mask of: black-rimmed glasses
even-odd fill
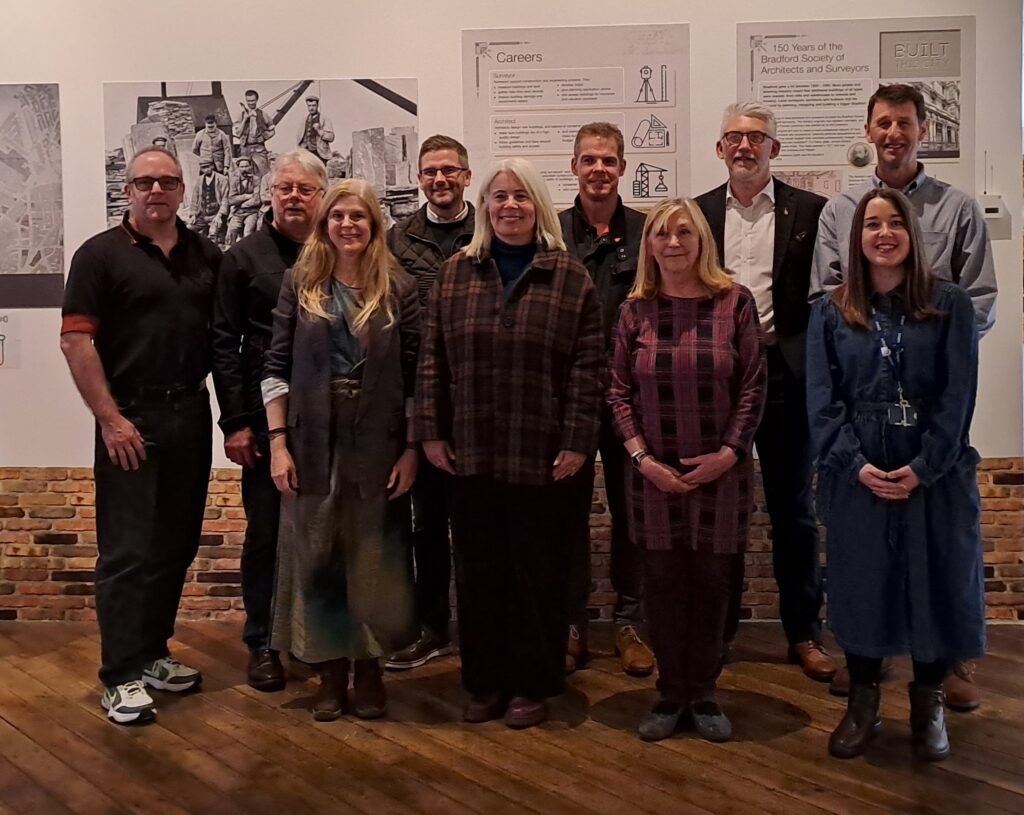
[[[446,166],[444,167],[420,170],[418,176],[424,180],[431,180],[435,178],[438,173],[442,174],[446,180],[452,180],[468,168],[452,166]]]
[[[143,192],[148,192],[152,190],[155,184],[159,183],[161,190],[167,192],[177,190],[183,181],[180,177],[170,176],[162,176],[157,178],[145,176],[141,176],[130,180],[128,183],[134,186],[136,190]]]
[[[751,131],[747,132],[741,131],[728,131],[722,135],[722,140],[732,146],[739,146],[745,137],[751,146],[761,146],[766,140],[770,140],[773,138],[766,133],[759,131]]]

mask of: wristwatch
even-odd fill
[[[630,454],[631,462],[634,468],[639,469],[644,459],[651,456],[650,450],[642,449]]]

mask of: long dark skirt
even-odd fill
[[[358,394],[333,393],[332,400],[331,488],[328,495],[300,495],[283,500],[270,648],[290,652],[304,662],[317,663],[340,658],[362,659],[381,657],[410,644],[417,636],[408,550],[409,506],[407,497],[388,502],[385,483],[375,490],[351,481],[345,465],[353,459],[354,441],[353,427],[358,405]]]

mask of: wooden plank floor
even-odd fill
[[[652,746],[635,737],[635,725],[654,700],[653,680],[632,680],[616,670],[608,626],[591,629],[599,657],[570,680],[568,692],[553,705],[553,719],[541,728],[513,733],[497,722],[468,727],[458,721],[464,700],[454,656],[404,674],[388,674],[389,718],[375,723],[346,718],[329,724],[314,724],[308,710],[316,680],[301,665],[285,691],[271,695],[254,692],[244,682],[246,655],[235,624],[181,623],[173,652],[205,673],[204,691],[182,696],[158,693],[159,721],[140,728],[109,724],[97,701],[98,634],[93,624],[4,622],[0,624],[0,815],[114,815],[298,815],[302,813],[545,813],[652,813],[776,813],[780,815],[935,813],[946,815],[1024,813],[1024,627],[991,626],[990,652],[978,670],[985,703],[976,713],[948,716],[954,756],[939,765],[922,765],[911,758],[906,691],[908,665],[901,663],[883,691],[884,732],[864,758],[841,762],[827,757],[826,740],[844,705],[784,661],[781,629],[775,624],[743,624],[734,661],[723,674],[721,701],[734,722],[735,741],[715,746],[686,733]]]

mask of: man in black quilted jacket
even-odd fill
[[[443,264],[471,241],[474,225],[474,207],[463,198],[471,179],[467,150],[460,142],[448,136],[434,135],[423,141],[419,153],[419,185],[428,201],[418,211],[389,230],[388,245],[401,264],[417,281],[421,309],[425,308],[428,295]],[[449,538],[448,476],[421,457],[417,480],[412,490],[413,514],[413,552],[415,563],[415,593],[417,612],[421,626],[421,635],[415,643],[389,657],[385,665],[392,670],[410,669],[451,652],[449,625],[449,588],[451,569]]]

